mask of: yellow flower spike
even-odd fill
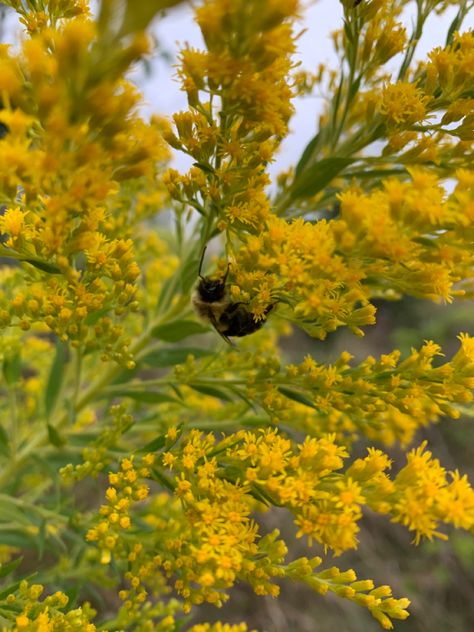
[[[372,615],[385,630],[391,630],[393,629],[393,625],[388,616],[378,610],[374,608],[370,608],[369,610]]]

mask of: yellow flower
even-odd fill
[[[16,617],[16,624],[19,629],[20,629],[24,628],[28,626],[30,622],[30,620],[27,616],[22,614]]]
[[[426,115],[426,106],[428,99],[414,84],[400,81],[394,84],[387,84],[383,89],[379,106],[379,111],[386,119],[388,125],[401,126],[407,126],[425,119]]]

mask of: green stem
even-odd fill
[[[349,75],[347,83],[346,96],[344,107],[340,120],[332,139],[332,148],[335,149],[342,133],[347,116],[352,102],[358,91],[353,89],[357,64],[359,38],[360,32],[356,21],[350,21],[350,27],[352,31],[352,41],[349,50]],[[358,81],[359,83],[361,78],[359,75]]]
[[[423,31],[423,27],[427,17],[427,14],[423,12],[423,0],[417,0],[417,15],[415,28],[408,43],[405,54],[398,76],[398,81],[403,81],[413,58],[418,43]]]
[[[62,523],[67,523],[68,519],[67,517],[54,511],[49,510],[42,506],[36,505],[21,498],[17,498],[7,494],[0,493],[0,501],[6,503],[12,504],[23,509],[28,511],[26,512],[35,512],[43,517],[52,518]],[[18,527],[18,524],[15,526]]]
[[[75,411],[77,402],[79,396],[81,380],[82,358],[82,350],[80,347],[76,349],[76,357],[74,374],[73,391],[72,400],[73,404],[70,410]]]
[[[18,432],[19,430],[18,415],[17,394],[15,385],[10,385],[8,389],[9,404],[10,412],[10,435],[11,451],[14,463],[16,458],[18,445]]]

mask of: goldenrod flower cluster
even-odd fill
[[[465,474],[447,470],[420,436],[426,426],[471,410],[474,387],[474,339],[466,332],[453,356],[442,360],[441,345],[422,334],[408,353],[394,350],[355,361],[348,351],[339,352],[332,363],[317,361],[310,348],[288,360],[278,349],[279,338],[291,332],[290,322],[329,347],[333,332],[344,328],[360,336],[367,325],[376,325],[376,301],[407,298],[449,303],[474,297],[474,179],[472,175],[473,34],[460,31],[470,0],[341,0],[345,27],[333,35],[340,68],[297,68],[294,60],[301,3],[296,0],[203,0],[194,10],[204,50],[183,47],[177,73],[190,107],[168,121],[140,116],[142,97],[128,75],[137,63],[148,62],[152,39],[145,33],[152,20],[178,0],[102,0],[94,17],[86,0],[48,0],[38,3],[9,0],[27,31],[18,47],[0,45],[0,367],[3,380],[0,390],[0,539],[1,555],[0,626],[15,632],[121,630],[173,632],[187,626],[191,632],[246,632],[248,624],[196,623],[200,605],[224,606],[236,585],[244,582],[258,596],[278,597],[284,580],[301,582],[320,595],[329,593],[366,608],[385,630],[408,617],[409,599],[393,597],[391,588],[330,564],[327,558],[357,548],[365,509],[380,514],[413,534],[414,543],[448,536],[450,529],[474,529],[474,493]],[[271,184],[267,169],[289,128],[295,95],[316,90],[326,99],[317,134],[309,140],[297,164]],[[458,11],[443,48],[434,48],[425,60],[414,65],[416,47],[431,11],[442,13],[455,4]],[[192,312],[192,292],[207,276],[227,282],[209,325],[199,324]],[[223,316],[255,322],[255,332],[222,351],[215,329]],[[269,526],[268,515],[275,507],[308,552],[295,557],[291,539]],[[170,155],[167,144],[193,158],[187,174],[164,168]],[[98,616],[83,599],[83,588],[96,591]],[[410,2],[417,11],[414,31],[403,20]],[[38,585],[22,581],[37,558]],[[373,443],[408,452],[393,459]],[[68,590],[78,593],[78,603],[68,603]],[[211,242],[220,250],[213,260]]]
[[[127,46],[110,55],[111,34],[88,19],[85,3],[52,3],[41,27],[31,23],[34,11],[26,12],[19,2],[16,7],[29,27],[31,37],[24,42],[18,55],[5,46],[1,51],[0,92],[3,96],[0,120],[8,131],[0,141],[0,200],[6,207],[0,219],[0,230],[5,236],[2,255],[24,262],[23,282],[2,290],[0,297],[0,321],[3,326],[18,326],[25,331],[39,322],[63,340],[89,350],[100,348],[105,359],[111,357],[124,364],[133,362],[120,319],[136,307],[138,268],[129,231],[140,215],[130,215],[127,196],[120,199],[120,185],[142,178],[142,197],[154,183],[157,165],[167,157],[158,122],[147,124],[137,115],[138,91],[121,76],[131,64],[148,50],[147,37],[138,34]],[[61,19],[82,13],[62,24]]]
[[[299,446],[273,429],[258,434],[248,431],[240,431],[215,445],[211,435],[202,437],[196,430],[191,432],[178,459],[173,451],[163,454],[163,465],[183,473],[176,480],[175,494],[189,507],[189,518],[196,529],[215,528],[221,521],[218,516],[224,514],[221,528],[227,530],[232,522],[241,523],[245,534],[248,530],[244,498],[250,509],[255,500],[290,509],[299,528],[298,535],[317,540],[338,553],[357,546],[358,522],[362,516],[361,507],[366,503],[375,511],[391,514],[394,521],[401,522],[416,533],[416,542],[423,536],[430,538],[440,533],[435,530],[440,521],[470,529],[474,523],[474,493],[466,479],[456,472],[447,474],[430,452],[425,451],[425,444],[409,453],[407,466],[401,469],[392,482],[385,471],[390,467],[390,459],[379,450],[370,449],[367,457],[355,461],[343,474],[339,473],[348,454],[345,448],[337,445],[334,436],[328,435],[320,439],[308,438]],[[224,498],[233,499],[233,513],[228,516]],[[218,455],[219,461],[207,455]],[[222,479],[228,483],[221,486]]]
[[[278,587],[271,581],[279,577],[297,578],[323,594],[328,590],[366,607],[385,628],[390,629],[390,618],[405,618],[408,599],[394,600],[388,587],[375,588],[369,580],[358,581],[353,571],[328,570],[313,572],[319,561],[284,564],[287,548],[276,532],[261,538],[259,521],[250,517],[267,505],[285,508],[292,514],[300,537],[319,542],[337,554],[356,546],[363,506],[387,515],[414,532],[416,544],[423,538],[447,538],[440,529],[443,523],[470,530],[474,524],[474,493],[465,476],[445,470],[423,444],[408,454],[407,464],[392,478],[388,475],[392,460],[380,450],[369,448],[367,456],[356,460],[344,470],[349,453],[333,435],[320,436],[325,416],[340,409],[340,435],[361,432],[389,443],[396,439],[411,440],[417,424],[429,423],[443,413],[459,414],[448,402],[472,400],[474,355],[472,339],[464,334],[459,351],[450,362],[434,368],[432,362],[441,349],[430,342],[401,362],[397,352],[350,367],[347,353],[332,368],[320,367],[309,357],[300,365],[286,367],[295,391],[266,387],[268,381],[278,384],[279,369],[274,360],[234,354],[230,364],[242,375],[244,358],[248,364],[248,398],[267,407],[276,423],[297,422],[301,407],[311,411],[311,389],[322,392],[313,402],[322,415],[312,417],[314,436],[299,444],[274,429],[258,432],[241,429],[218,441],[214,435],[193,430],[185,434],[172,427],[159,444],[164,451],[160,462],[150,470],[125,459],[118,474],[111,474],[106,506],[100,512],[105,517],[89,534],[89,539],[102,542],[102,562],[126,559],[139,566],[129,577],[133,589],[121,592],[131,608],[146,597],[148,582],[162,587],[168,577],[177,593],[184,598],[184,611],[205,601],[219,605],[227,600],[227,591],[238,579],[247,581],[258,594],[278,595]],[[176,374],[198,388],[212,388],[203,368],[190,361],[185,372]],[[126,536],[135,511],[156,531],[139,540]],[[174,492],[174,503],[165,495],[151,497],[147,506],[148,487],[137,479],[150,476]],[[205,406],[217,423],[232,411],[208,396]],[[187,406],[203,406],[204,398],[184,392]],[[123,493],[127,494],[124,529],[121,524]],[[358,426],[351,426],[351,420],[365,414]],[[352,405],[361,407],[357,411],[347,408]],[[229,375],[229,385],[236,386]]]
[[[64,481],[71,482],[82,480],[87,477],[97,478],[102,471],[114,460],[111,454],[111,450],[118,444],[122,436],[130,427],[133,423],[133,419],[131,415],[126,412],[125,406],[116,405],[111,407],[109,411],[110,421],[108,426],[100,433],[96,439],[88,444],[82,451],[82,461],[74,466],[70,463],[59,471]],[[85,411],[76,421],[79,433],[83,431],[82,422],[87,426],[96,421],[95,414],[90,411]]]
[[[419,350],[413,349],[410,355],[403,359],[399,351],[381,355],[378,359],[370,356],[356,366],[352,366],[350,354],[344,351],[332,365],[319,364],[308,354],[301,363],[282,366],[273,353],[260,348],[257,352],[231,353],[224,359],[228,383],[223,383],[221,377],[224,368],[221,364],[209,365],[207,361],[188,358],[186,364],[176,370],[176,379],[182,384],[200,390],[215,389],[214,398],[208,396],[205,400],[184,389],[182,395],[189,410],[196,411],[204,405],[208,419],[213,419],[216,430],[235,412],[235,405],[224,403],[230,394],[237,392],[243,401],[252,402],[253,408],[240,404],[239,412],[242,425],[251,420],[257,405],[266,412],[272,423],[279,425],[289,424],[317,438],[322,433],[334,433],[343,445],[363,437],[390,445],[397,441],[406,446],[411,442],[417,429],[435,422],[445,415],[457,420],[461,416],[458,408],[473,401],[474,363],[473,338],[461,334],[459,349],[450,362],[439,364],[436,359],[443,355],[439,346],[428,340]],[[169,404],[170,411],[176,410],[176,406]]]
[[[411,182],[389,177],[370,194],[356,184],[339,195],[340,214],[335,218],[314,223],[300,218],[291,223],[277,215],[279,208],[286,209],[285,197],[273,213],[254,175],[264,179],[267,160],[260,152],[267,140],[260,138],[251,171],[240,159],[253,153],[247,142],[258,132],[241,84],[241,72],[247,89],[253,84],[247,72],[257,76],[261,89],[265,79],[256,69],[258,56],[251,54],[253,44],[243,36],[238,38],[240,45],[225,52],[232,57],[232,70],[227,73],[221,50],[228,28],[244,28],[221,16],[233,14],[226,3],[215,2],[201,8],[197,18],[210,51],[183,50],[180,73],[191,109],[173,116],[178,136],[168,133],[167,141],[196,160],[189,173],[183,176],[171,170],[166,179],[170,194],[179,202],[188,204],[206,218],[206,238],[216,230],[225,230],[230,258],[233,301],[248,303],[256,321],[263,319],[270,305],[278,305],[279,314],[290,319],[313,336],[324,339],[328,333],[343,325],[361,336],[363,326],[375,323],[375,310],[371,298],[393,298],[406,294],[438,301],[450,301],[459,288],[453,286],[463,280],[470,290],[473,282],[472,236],[472,179],[467,169],[458,169],[456,190],[448,197],[435,172],[407,166]],[[365,141],[368,145],[384,133],[390,139],[384,153],[398,152],[420,136],[414,127],[447,101],[446,123],[468,115],[470,101],[463,96],[471,76],[469,35],[459,37],[444,51],[453,57],[452,66],[462,67],[457,82],[442,97],[430,98],[421,80],[380,84],[380,77],[373,72],[405,46],[405,33],[398,19],[401,8],[382,0],[360,8],[362,25],[357,37],[364,43],[357,60],[361,77],[377,86],[365,95],[367,110],[362,121],[348,107],[341,122],[356,130],[370,121],[377,133]],[[428,152],[435,145],[428,134],[401,155],[406,163],[438,159]],[[219,126],[214,100],[201,103],[199,95],[210,93],[224,111],[228,98],[230,115]],[[282,87],[267,98],[249,98],[253,107],[278,108],[273,95],[282,95]],[[278,50],[285,60],[291,50],[291,33],[285,24],[281,28],[288,42]],[[212,77],[214,49],[219,50],[219,77]],[[267,41],[265,30],[259,40],[281,43],[271,30]],[[280,20],[291,3],[280,2]],[[299,175],[305,187],[312,184],[305,173]],[[258,31],[264,18],[260,14],[253,27]],[[257,118],[260,125],[267,120],[262,112]],[[341,45],[341,53],[351,45],[350,40]],[[267,78],[275,85],[279,81],[271,74]],[[276,139],[280,137],[276,127],[271,131]],[[271,4],[268,11],[276,10],[278,3]],[[354,112],[359,112],[360,104],[354,104]],[[233,3],[236,13],[241,5]],[[238,183],[245,177],[245,187]]]
[[[173,199],[186,203],[208,217],[208,235],[215,225],[230,232],[243,228],[253,232],[262,228],[270,213],[270,205],[264,189],[269,183],[265,170],[286,130],[292,107],[289,100],[292,94],[288,79],[294,45],[290,21],[298,9],[298,0],[275,0],[263,3],[249,3],[244,0],[216,0],[202,4],[196,11],[196,20],[200,27],[208,50],[202,51],[186,48],[182,51],[179,75],[189,100],[190,110],[173,115],[177,135],[171,132],[165,137],[172,146],[189,154],[196,161],[188,174],[182,176],[175,169],[168,172],[166,182]]]
[[[80,607],[66,612],[62,612],[67,606],[69,599],[67,595],[59,591],[40,599],[45,588],[40,584],[30,584],[24,579],[16,589],[3,596],[0,601],[2,609],[2,620],[5,621],[5,615],[9,613],[9,626],[3,629],[18,632],[75,632],[79,630],[83,632],[95,632],[97,628],[90,620],[95,617],[96,612],[87,603]]]
[[[381,189],[366,195],[357,186],[340,194],[340,217],[327,221],[322,220],[314,224],[298,218],[291,223],[276,217],[269,218],[264,231],[257,235],[248,236],[236,255],[233,271],[235,284],[231,289],[233,300],[248,302],[255,319],[262,319],[269,304],[276,303],[280,314],[289,318],[313,336],[324,339],[328,333],[341,326],[349,327],[355,333],[362,334],[361,326],[375,323],[375,308],[369,301],[374,298],[410,295],[435,301],[451,301],[454,296],[472,295],[473,275],[473,255],[472,242],[474,198],[473,176],[468,170],[458,170],[455,190],[447,197],[434,173],[411,167],[411,183],[388,177]]]
[[[106,494],[108,503],[101,508],[102,521],[89,532],[88,539],[106,548],[101,562],[128,560],[130,570],[125,574],[131,588],[119,593],[129,611],[144,603],[150,589],[163,591],[163,578],[171,578],[175,591],[184,598],[184,611],[205,601],[219,605],[228,599],[227,590],[239,580],[247,581],[258,595],[278,595],[280,589],[274,582],[274,578],[287,577],[303,581],[322,594],[330,591],[364,606],[388,629],[391,618],[405,618],[408,599],[392,599],[389,587],[375,588],[371,580],[358,581],[354,571],[340,571],[336,568],[315,572],[322,560],[301,558],[285,566],[287,548],[276,531],[262,537],[257,523],[249,514],[269,504],[287,508],[294,514],[299,533],[322,542],[339,553],[356,545],[357,524],[366,493],[381,498],[373,489],[377,484],[388,498],[391,482],[383,471],[391,465],[388,457],[379,451],[371,451],[368,457],[357,460],[345,474],[337,473],[348,454],[329,436],[319,439],[307,439],[297,446],[274,430],[258,433],[242,431],[216,442],[214,436],[193,431],[178,445],[163,453],[162,462],[166,469],[181,473],[168,482],[174,489],[175,501],[162,494],[154,497],[146,506],[147,493],[139,493],[145,487],[140,477],[150,477],[150,469],[141,465],[135,468],[131,459],[122,461],[120,472],[109,477],[111,485]],[[135,511],[153,530],[140,538],[126,533],[130,528],[129,512]],[[166,481],[166,475],[153,468],[152,478]],[[388,500],[383,508],[378,505],[375,510],[390,513]],[[395,481],[409,476],[402,470]],[[152,456],[145,456],[143,462],[150,463]],[[169,438],[178,436],[170,432]]]
[[[121,463],[121,469],[119,473],[109,475],[110,486],[105,494],[110,505],[102,507],[100,514],[105,517],[99,524],[88,532],[87,537],[88,541],[97,541],[102,550],[101,562],[105,564],[109,562],[111,557],[111,552],[116,546],[118,539],[118,534],[122,530],[130,529],[131,521],[128,510],[132,501],[143,500],[148,496],[148,489],[146,485],[137,481],[139,477],[148,477],[150,473],[148,467],[153,463],[154,457],[150,454],[142,459],[143,465],[137,472],[133,465],[133,459],[124,459]]]
[[[454,166],[467,166],[472,149],[472,137],[469,113],[472,108],[470,90],[473,76],[472,65],[472,32],[460,33],[456,30],[469,10],[469,4],[426,0],[417,4],[417,32],[409,40],[401,16],[405,1],[372,0],[360,3],[355,11],[351,2],[344,2],[348,28],[336,32],[334,40],[343,65],[347,60],[349,67],[349,77],[357,80],[361,89],[356,93],[342,76],[340,84],[336,84],[337,74],[328,72],[328,87],[338,95],[321,119],[325,126],[335,122],[335,130],[327,132],[333,142],[339,143],[344,155],[353,150],[359,151],[378,139],[386,137],[388,142],[383,151],[383,156],[398,154],[395,164],[435,164],[440,173],[445,173]],[[450,27],[446,45],[430,51],[426,62],[412,63],[414,53],[427,20],[432,12],[444,13],[451,4],[459,5],[459,16]],[[385,63],[398,53],[403,55],[398,76],[386,71]],[[339,138],[344,127],[351,133],[349,138]],[[443,115],[439,123],[440,111]]]

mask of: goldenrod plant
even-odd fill
[[[470,412],[474,385],[474,339],[462,331],[451,359],[420,330],[418,347],[355,360],[348,349],[329,365],[309,354],[287,359],[279,344],[293,332],[330,343],[337,329],[359,336],[378,325],[376,304],[412,297],[429,302],[461,303],[474,297],[474,175],[472,171],[474,36],[462,26],[473,0],[341,0],[344,21],[332,38],[340,61],[335,69],[318,66],[316,45],[313,69],[302,69],[294,62],[304,10],[299,0],[202,0],[193,7],[205,48],[182,47],[176,71],[189,106],[170,120],[141,114],[142,95],[129,79],[130,70],[152,53],[149,25],[177,0],[101,0],[92,13],[87,0],[3,0],[17,14],[25,30],[18,44],[0,47],[0,276],[0,356],[2,364],[0,439],[0,629],[19,631],[138,631],[245,632],[248,623],[198,623],[203,606],[223,607],[236,584],[247,584],[256,595],[277,598],[285,582],[301,582],[321,597],[328,593],[368,611],[385,630],[409,616],[410,594],[396,594],[344,565],[344,552],[357,548],[363,512],[379,513],[410,532],[415,546],[423,540],[447,539],[453,529],[474,529],[474,494],[464,473],[446,469],[421,434],[429,425]],[[325,108],[296,165],[271,183],[267,170],[288,130],[295,96],[316,91],[324,96]],[[430,13],[454,14],[445,39],[420,62],[414,54]],[[294,537],[266,527],[272,510],[294,522]],[[172,151],[184,152],[193,162],[186,174],[168,167]],[[293,537],[300,538],[308,554],[294,557]],[[193,291],[203,304],[200,322],[192,307]],[[413,25],[403,21],[407,8],[415,12]],[[396,463],[386,451],[398,446]]]

